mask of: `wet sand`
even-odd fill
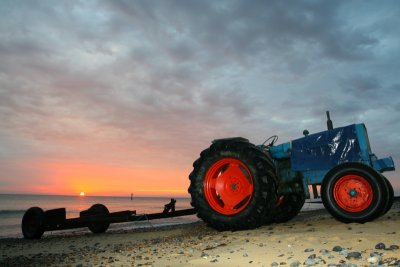
[[[202,222],[185,225],[141,230],[115,231],[97,235],[92,234],[66,235],[47,233],[39,240],[9,239],[0,239],[0,266],[139,266],[280,266],[295,267],[300,265],[307,266],[376,266],[380,265],[400,267],[400,201],[396,200],[391,210],[384,216],[372,222],[361,224],[346,224],[336,221],[324,210],[304,212],[288,223],[266,225],[257,229],[232,232],[220,232],[208,227]]]

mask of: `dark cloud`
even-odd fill
[[[250,4],[243,1],[222,2],[218,3],[191,1],[175,1],[155,4],[151,1],[141,2],[113,1],[108,3],[115,12],[113,24],[130,25],[133,30],[142,29],[145,35],[153,41],[163,41],[166,45],[180,36],[190,35],[195,44],[201,49],[205,49],[215,56],[208,60],[215,60],[221,57],[225,59],[240,57],[244,60],[248,58],[256,57],[266,52],[277,52],[282,54],[294,49],[298,45],[304,44],[311,47],[321,54],[333,59],[344,61],[368,59],[374,46],[378,45],[378,40],[372,33],[352,28],[351,24],[342,20],[339,12],[342,2],[329,3],[323,2],[298,1],[284,4],[280,1],[254,1]]]
[[[362,96],[363,94],[367,94],[382,89],[382,86],[379,80],[375,77],[359,75],[357,75],[342,81],[341,85],[344,89],[347,92],[352,93],[358,96]]]

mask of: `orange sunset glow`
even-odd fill
[[[24,164],[23,168],[30,170],[41,170],[40,183],[32,183],[24,185],[26,192],[34,192],[42,194],[93,196],[127,196],[132,194],[135,196],[187,196],[188,174],[189,170],[185,169],[179,170],[179,169],[135,167],[114,166],[66,162],[39,162],[35,161]]]

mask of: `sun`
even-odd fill
[[[83,197],[84,195],[85,197],[85,192],[80,192],[80,194],[79,195]]]

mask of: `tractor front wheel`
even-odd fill
[[[196,208],[198,217],[217,230],[235,230],[255,228],[262,225],[267,219],[271,218],[274,205],[276,202],[276,178],[273,171],[272,162],[268,154],[266,154],[253,145],[247,142],[242,139],[216,142],[209,148],[203,151],[199,159],[194,162],[194,168],[189,177],[190,183],[189,192],[192,198],[192,206]]]
[[[354,222],[362,223],[373,220],[380,216],[384,211],[387,206],[387,201],[386,196],[388,188],[385,181],[380,174],[368,166],[360,163],[345,163],[337,166],[327,173],[323,181],[321,188],[321,197],[325,207],[337,220],[348,223]]]

